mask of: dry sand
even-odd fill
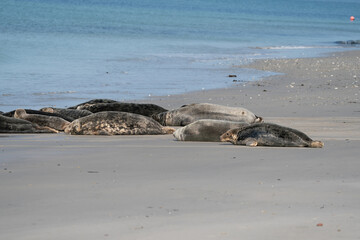
[[[238,84],[232,88],[215,90],[165,97],[152,98],[148,100],[169,109],[193,102],[209,102],[232,106],[246,107],[266,120],[302,130],[314,139],[324,141],[325,147],[321,149],[245,147],[222,143],[180,142],[174,141],[172,135],[156,136],[68,136],[64,134],[50,135],[0,135],[0,239],[32,239],[36,240],[61,239],[167,239],[360,239],[360,160],[360,113],[358,79],[360,75],[360,51],[340,53],[327,58],[267,60],[258,61],[247,67],[270,71],[282,72],[287,74],[270,77],[254,83]]]

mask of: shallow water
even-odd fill
[[[342,1],[328,0],[295,0],[291,1],[277,0],[272,1],[252,0],[237,1],[233,0],[220,1],[214,0],[172,1],[158,0],[66,1],[37,0],[33,1],[19,0],[1,0],[0,5],[0,111],[7,111],[17,108],[39,108],[47,106],[65,107],[94,98],[109,98],[119,100],[141,99],[156,95],[166,95],[199,90],[232,86],[233,78],[226,77],[230,74],[236,74],[239,81],[251,81],[270,74],[254,70],[238,69],[233,66],[243,64],[255,59],[273,57],[311,57],[334,51],[343,50],[343,46],[335,45],[334,41],[354,39],[359,35],[359,25],[357,21],[351,22],[348,18],[360,10],[360,2],[353,0]]]

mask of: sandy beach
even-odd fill
[[[264,239],[360,239],[360,160],[360,102],[359,98],[360,60],[360,51],[349,51],[319,58],[258,60],[248,66],[235,66],[280,73],[271,77],[248,83],[234,82],[234,87],[171,96],[153,97],[141,102],[154,103],[168,109],[195,102],[207,102],[236,107],[246,107],[267,122],[277,123],[303,131],[313,139],[323,141],[326,145],[321,149],[298,148],[244,147],[226,143],[182,142],[175,141],[172,135],[152,136],[71,136],[63,134],[30,134],[24,135],[0,134],[0,239],[14,240],[103,239]]]

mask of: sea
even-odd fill
[[[239,82],[253,81],[274,74],[250,69],[242,69],[235,67],[258,59],[273,58],[314,57],[337,51],[358,48],[358,45],[338,44],[334,42],[360,39],[360,0],[355,0],[0,0],[0,111],[6,112],[17,108],[68,107],[94,98],[105,98],[129,102],[136,99],[145,102],[155,96],[166,96],[188,92],[230,87]],[[355,17],[355,21],[350,21],[351,16]],[[229,75],[237,75],[231,79]]]

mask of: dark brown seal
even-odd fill
[[[321,148],[325,145],[320,141],[314,141],[304,133],[295,129],[290,128],[281,126],[276,124],[268,123],[257,123],[251,125],[233,129],[229,130],[220,137],[222,142],[230,142],[236,145],[257,146],[289,147],[302,147]]]
[[[60,116],[65,119],[72,119],[70,122],[76,119],[90,115],[93,113],[87,110],[68,109],[63,108],[59,108],[47,107],[48,108],[44,108],[40,109],[40,111],[50,113],[54,113],[59,116]]]
[[[77,109],[77,108],[82,106],[86,104],[90,105],[91,104],[104,103],[108,103],[117,102],[117,101],[110,99],[94,99],[90,100],[86,102],[84,102],[74,106],[68,107],[70,109]]]
[[[154,104],[140,103],[131,103],[117,102],[114,102],[110,103],[103,103],[89,104],[85,104],[77,108],[79,110],[87,110],[94,113],[106,111],[113,111],[126,112],[138,114],[150,117],[151,116],[162,112],[167,111],[167,110],[159,106]]]

